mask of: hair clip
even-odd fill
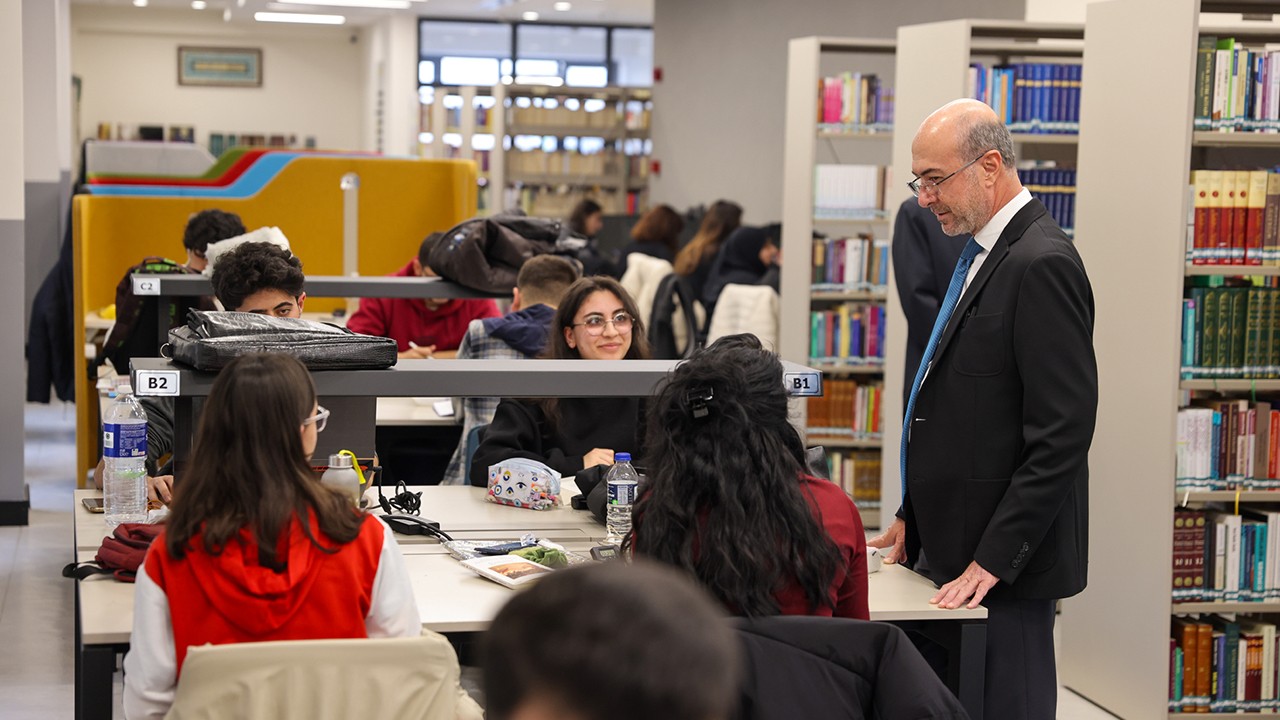
[[[714,398],[713,389],[705,386],[691,389],[686,395],[686,401],[689,406],[693,419],[699,419],[707,417],[710,412],[708,405]]]

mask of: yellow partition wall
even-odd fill
[[[145,257],[157,255],[183,261],[182,233],[190,214],[212,207],[239,214],[248,230],[268,225],[280,227],[309,275],[340,275],[343,269],[344,196],[340,184],[344,174],[353,173],[359,178],[358,231],[359,244],[358,265],[361,275],[380,275],[396,271],[415,255],[422,240],[430,232],[443,231],[476,214],[476,168],[471,161],[402,159],[369,157],[300,157],[293,159],[256,193],[247,197],[79,195],[73,201],[74,302],[76,338],[77,476],[81,485],[97,462],[98,397],[88,374],[84,343],[86,314],[114,303],[115,288],[125,271]],[[325,310],[343,306],[343,299],[309,299],[307,310]]]

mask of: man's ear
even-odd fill
[[[296,301],[300,314],[303,310],[304,305],[306,298],[306,294],[307,293],[303,292],[296,298]]]
[[[422,263],[416,256],[412,261],[412,265],[413,269],[415,275],[421,277],[425,275]]]
[[[510,309],[511,312],[515,312],[522,309],[521,302],[521,296],[519,288],[517,287],[512,289],[512,301]]]

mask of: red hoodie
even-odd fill
[[[421,298],[365,298],[360,300],[359,308],[348,320],[346,326],[351,332],[395,339],[399,353],[409,350],[411,341],[421,347],[434,345],[437,351],[456,350],[472,320],[501,316],[495,301],[490,299],[461,299],[449,300],[435,310],[429,310]],[[392,275],[400,277],[414,276],[413,261]]]
[[[251,530],[245,527],[217,556],[204,552],[200,533],[191,539],[190,549],[180,561],[168,553],[163,532],[153,543],[143,568],[168,599],[179,675],[189,645],[325,638],[364,638],[384,536],[382,524],[368,515],[355,541],[339,546],[322,534],[313,515],[309,518],[314,536],[327,547],[338,547],[332,554],[321,551],[306,536],[296,519],[291,522],[280,544],[287,557],[287,570],[279,573],[258,563],[258,550]]]

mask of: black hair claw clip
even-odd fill
[[[709,387],[699,387],[690,390],[686,395],[686,401],[689,407],[691,414],[694,419],[699,419],[707,417],[710,413],[709,403],[714,399],[713,389]]]

